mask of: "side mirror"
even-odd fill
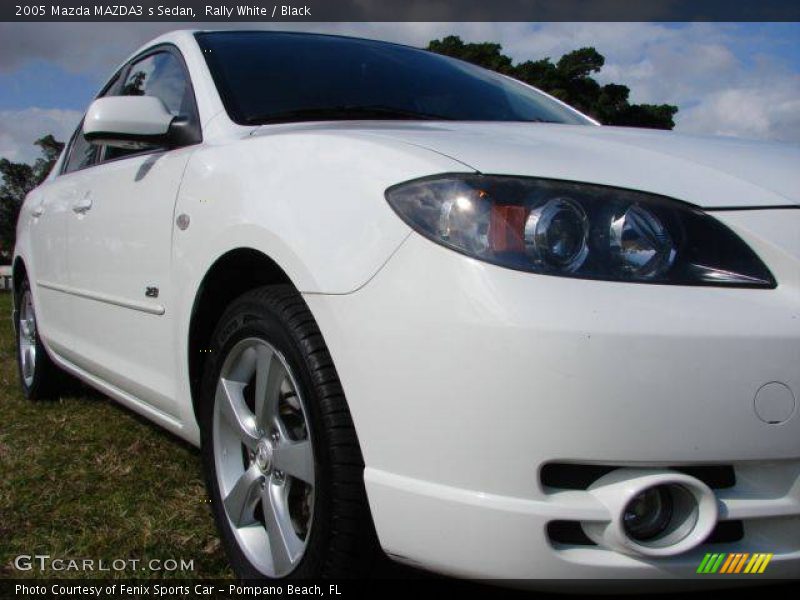
[[[92,143],[133,150],[139,150],[157,147],[172,147],[186,145],[200,141],[188,119],[172,115],[161,100],[152,96],[110,96],[95,100],[90,106],[84,119],[83,130],[86,139]]]

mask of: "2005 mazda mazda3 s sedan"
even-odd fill
[[[800,151],[790,146],[602,126],[534,88],[466,63],[402,45],[294,32],[181,32],[155,39],[127,60],[101,89],[48,179],[28,196],[21,213],[13,270],[20,379],[31,399],[57,394],[60,371],[73,375],[201,448],[214,515],[230,562],[239,576],[277,578],[359,575],[381,549],[393,559],[451,575],[489,579],[694,578],[705,555],[759,554],[761,577],[796,577],[800,572],[800,415]]]

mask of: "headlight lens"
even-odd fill
[[[386,197],[392,207],[415,230],[436,242],[475,258],[506,267],[542,274],[615,281],[775,288],[775,279],[761,260],[734,232],[704,212],[680,201],[636,191],[547,179],[455,174],[420,179],[388,188]]]
[[[548,268],[553,268],[567,272],[573,272],[580,268],[588,254],[587,240],[589,231],[589,224],[585,213],[579,204],[564,198],[555,198],[531,210],[528,214],[524,231],[526,249],[532,260]]]
[[[676,254],[675,246],[669,233],[661,221],[648,210],[638,205],[631,205],[619,217],[612,217],[610,227],[610,247],[612,258],[616,260],[620,268],[634,276],[644,279],[652,278],[666,271],[673,264]]]

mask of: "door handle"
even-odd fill
[[[72,210],[77,214],[84,214],[89,211],[92,207],[92,200],[88,195],[73,205]]]
[[[38,218],[41,217],[44,212],[44,210],[43,206],[39,205],[32,210],[31,213],[34,218]]]

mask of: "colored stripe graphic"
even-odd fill
[[[724,553],[719,554],[713,553],[715,554],[706,554],[703,560],[697,570],[697,573],[712,574],[717,572],[728,555]]]
[[[754,554],[744,571],[744,573],[759,574],[764,572],[773,555],[772,553],[757,553],[759,554]]]
[[[758,572],[759,573],[764,573],[769,562],[774,555],[773,553],[769,553],[765,555],[765,558],[761,564],[761,566]]]
[[[741,555],[739,554],[728,554],[728,556],[721,568],[720,573],[728,573],[734,567],[738,560]]]
[[[697,569],[696,573],[705,573],[705,570],[707,565],[710,561],[712,555],[708,553],[704,555],[704,557]]]
[[[738,563],[736,567],[735,573],[740,573],[745,564],[745,563],[750,555],[748,553],[744,553],[746,554],[743,554],[741,559]]]
[[[719,555],[716,561],[709,572],[711,573],[715,573],[718,571],[726,556],[726,554],[722,553],[724,554],[719,554]]]
[[[756,553],[752,554],[746,553],[706,553],[696,572],[700,574],[738,574],[742,573],[749,574],[759,574],[764,573],[774,554],[770,553]]]
[[[744,573],[751,573],[753,568],[759,560],[760,554],[754,554],[748,564],[744,571]]]

